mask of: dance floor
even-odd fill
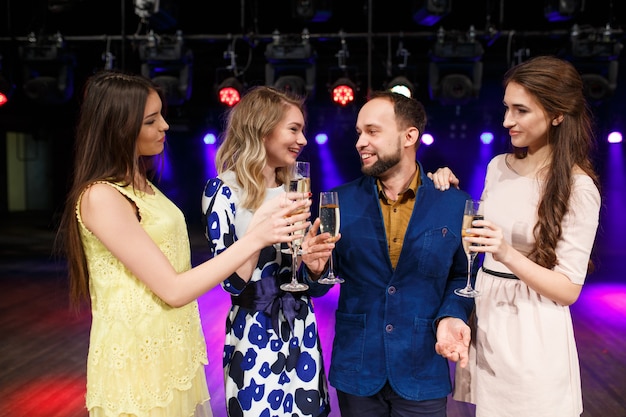
[[[90,321],[88,311],[76,316],[67,309],[67,290],[64,265],[50,256],[53,234],[48,225],[50,219],[36,215],[12,215],[0,222],[0,417],[84,417],[88,414],[84,408],[85,367]],[[622,417],[626,416],[626,316],[626,284],[622,270],[618,269],[618,260],[623,260],[626,254],[624,246],[610,245],[604,250],[596,272],[590,276],[579,300],[572,308],[581,366],[585,410],[582,417]],[[215,417],[225,417],[222,368],[222,350],[224,322],[229,306],[229,296],[218,287],[199,299],[210,364],[207,368],[207,376],[212,398],[211,402]],[[333,288],[328,294],[314,300],[326,364],[329,365],[334,329],[334,314],[339,288]],[[202,234],[191,231],[193,263],[201,262],[206,256],[206,248]],[[448,417],[471,417],[475,413],[470,405],[449,400]],[[340,417],[335,392],[331,386],[332,404],[331,417]]]

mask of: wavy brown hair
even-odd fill
[[[266,164],[267,156],[263,140],[272,132],[283,118],[289,106],[295,106],[306,116],[303,99],[288,94],[270,87],[260,86],[248,91],[237,105],[228,114],[227,123],[222,143],[216,154],[215,164],[219,174],[229,170],[233,171],[243,191],[242,207],[253,210],[259,207],[264,200],[266,188],[262,170]],[[289,178],[290,167],[281,167],[276,170],[276,179],[279,184],[285,184]]]
[[[504,77],[504,87],[513,82],[519,84],[538,101],[548,116],[552,118],[562,115],[564,120],[556,126],[550,125],[547,140],[551,148],[551,159],[548,166],[542,194],[538,209],[538,220],[534,228],[535,246],[529,255],[530,259],[543,266],[552,269],[558,262],[555,249],[562,234],[562,221],[568,210],[573,180],[574,169],[579,168],[592,178],[599,189],[599,182],[590,156],[594,148],[595,140],[591,112],[583,92],[583,82],[576,68],[570,62],[551,56],[537,56],[508,70]],[[524,148],[514,148],[515,157],[522,159],[526,157],[528,151]]]
[[[72,184],[67,196],[57,235],[56,248],[67,258],[70,287],[70,301],[75,308],[89,296],[89,275],[86,258],[81,239],[76,206],[80,196],[89,185],[102,180],[129,185],[136,176],[146,177],[154,161],[154,157],[141,157],[137,154],[136,143],[142,126],[145,107],[148,95],[155,90],[165,104],[162,94],[157,86],[144,77],[115,71],[102,71],[91,76],[85,84],[75,135],[75,142]]]

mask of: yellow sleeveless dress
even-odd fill
[[[87,367],[87,386],[86,405],[91,417],[135,416],[140,417],[165,417],[212,416],[204,367],[208,362],[197,301],[176,309],[167,305],[130,272],[84,225],[80,215],[80,199],[75,207],[89,269],[92,322]],[[153,185],[154,195],[134,191],[130,188],[104,182],[112,186],[136,204],[142,226],[171,262],[176,271],[182,272],[191,268],[190,247],[184,215],[174,204]]]

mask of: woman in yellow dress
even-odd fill
[[[73,184],[69,194],[59,231],[69,268],[70,296],[76,307],[84,298],[90,297],[92,321],[87,367],[87,387],[86,404],[90,416],[184,417],[212,415],[204,367],[207,363],[206,347],[201,328],[197,298],[217,285],[263,248],[274,243],[291,241],[291,232],[308,227],[309,199],[297,193],[284,194],[264,204],[252,220],[252,226],[244,236],[230,248],[207,262],[191,268],[189,240],[184,215],[149,179],[150,164],[164,150],[165,134],[169,127],[163,116],[162,95],[157,86],[143,77],[114,71],[103,71],[91,77],[86,84],[77,128]],[[286,219],[297,206],[306,208],[305,213]]]

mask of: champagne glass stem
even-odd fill
[[[475,257],[475,253],[467,254],[467,262],[468,268],[466,286],[463,288],[459,288],[454,290],[455,294],[465,297],[469,297],[472,298],[478,296],[479,292],[472,287],[471,279],[471,275],[472,265]]]
[[[297,267],[298,245],[293,245],[292,242],[291,253],[292,259],[291,278],[291,282],[287,283],[281,285],[280,288],[285,291],[291,291],[295,292],[304,291],[309,288],[307,284],[298,282],[297,273]]]
[[[294,245],[293,244],[291,253],[292,257],[292,274],[291,283],[294,285],[298,284],[297,283],[297,254],[298,248]]]
[[[473,262],[473,255],[468,254],[467,257],[468,270],[467,275],[467,279],[466,288],[468,291],[472,291],[471,276],[471,271]]]

